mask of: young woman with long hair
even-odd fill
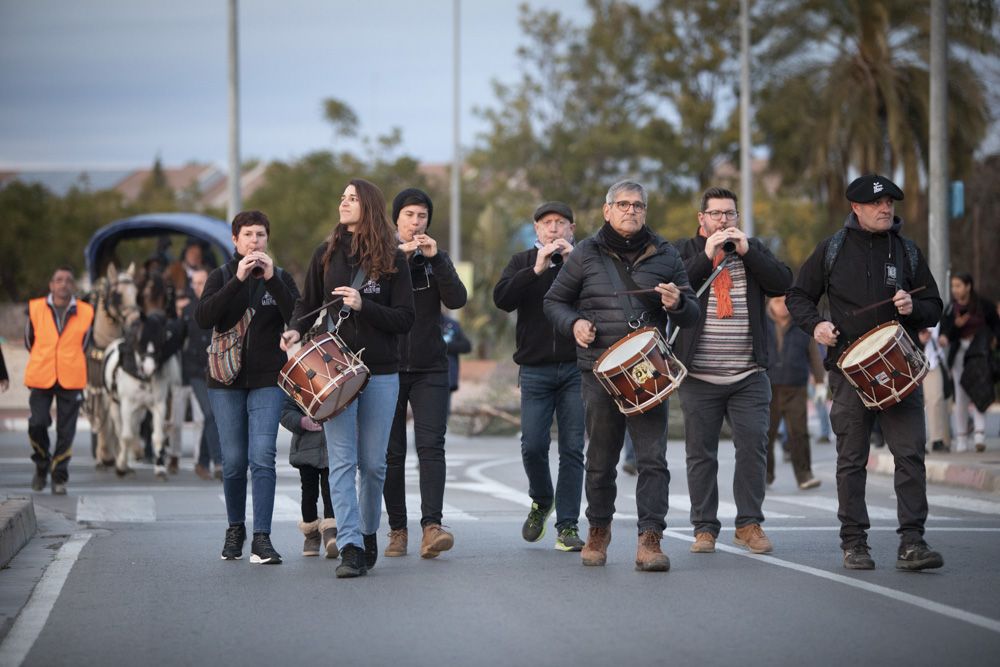
[[[302,298],[297,302],[290,329],[282,337],[283,350],[296,343],[312,323],[312,318],[298,319],[304,314],[321,306],[331,297],[339,297],[350,310],[349,317],[341,323],[337,335],[360,357],[370,371],[369,383],[360,397],[338,416],[324,423],[330,468],[330,485],[334,512],[338,524],[337,544],[343,561],[336,571],[337,578],[363,576],[375,563],[377,555],[376,533],[379,527],[386,468],[386,454],[399,388],[397,336],[409,332],[415,317],[410,275],[404,254],[398,250],[394,229],[388,220],[384,196],[375,185],[362,179],[352,179],[344,190],[339,207],[340,222],[323,244],[316,248],[307,270]],[[326,322],[330,327],[341,302],[327,309]],[[364,271],[365,279],[357,290],[351,286],[359,270]],[[360,484],[356,487],[355,472],[360,470]]]

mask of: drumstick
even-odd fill
[[[631,295],[644,294],[656,292],[656,288],[650,288],[644,289],[631,290],[615,292],[615,296],[624,295]]]
[[[852,315],[857,315],[867,311],[892,302],[894,297],[892,297],[855,310],[853,311]],[[926,285],[924,286],[920,286],[911,290],[906,293],[912,295],[926,289]]]
[[[332,305],[344,298],[339,296],[323,304],[317,308],[309,312],[304,314],[297,319],[297,321],[301,321],[310,316],[314,315],[318,313],[322,310]]]

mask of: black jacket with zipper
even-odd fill
[[[507,312],[517,311],[516,332],[516,349],[512,358],[518,365],[537,365],[576,361],[576,347],[574,339],[559,333],[546,317],[543,311],[544,296],[556,278],[562,267],[549,267],[538,276],[533,272],[539,249],[533,248],[514,254],[510,259],[493,291],[493,299],[496,306]]]
[[[398,250],[395,259],[396,272],[382,276],[376,281],[369,276],[359,289],[362,299],[362,310],[351,312],[338,331],[338,335],[349,348],[359,355],[373,375],[398,373],[399,367],[398,336],[407,333],[414,324],[414,304],[410,274],[404,254]],[[324,266],[322,261],[326,250],[326,243],[320,244],[315,250],[307,270],[301,299],[296,303],[290,327],[304,334],[314,322],[314,316],[299,321],[301,315],[317,308],[332,298],[331,291],[338,286],[350,286],[358,269],[358,263],[350,255],[352,234],[343,234],[328,264]],[[339,303],[327,309],[326,323],[337,316],[340,307]]]
[[[255,312],[244,339],[241,370],[232,383],[226,386],[207,376],[207,387],[214,388],[252,389],[276,385],[280,370],[287,361],[287,354],[279,348],[279,339],[290,318],[299,293],[293,278],[289,273],[275,269],[271,279],[266,281],[250,277],[241,282],[237,277],[237,264],[244,258],[237,254],[228,263],[230,279],[223,284],[223,267],[216,268],[208,277],[202,296],[195,309],[195,320],[199,327],[224,332],[235,326],[244,315],[259,284],[264,281],[264,288],[254,306]]]
[[[434,257],[426,258],[424,266],[414,265],[412,257],[408,263],[412,282],[415,317],[413,326],[408,333],[399,336],[400,372],[422,373],[448,372],[449,368],[446,345],[441,326],[441,304],[451,310],[462,308],[467,303],[467,291],[447,253],[439,250]]]

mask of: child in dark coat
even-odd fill
[[[298,524],[305,537],[302,556],[319,556],[321,544],[327,558],[336,558],[340,555],[336,543],[337,529],[330,495],[328,454],[322,425],[307,416],[291,398],[286,398],[280,420],[281,424],[292,433],[289,463],[299,470],[302,494],[301,503],[302,520]],[[321,492],[322,496],[324,517],[321,521],[317,514],[317,501]]]

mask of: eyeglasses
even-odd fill
[[[728,210],[724,211],[718,210],[710,210],[702,212],[714,221],[719,221],[724,217],[730,221],[737,220],[739,217],[739,212],[736,210]]]
[[[613,202],[612,205],[622,212],[628,212],[631,207],[636,213],[643,213],[646,209],[646,203],[639,201],[631,202],[623,200]]]

